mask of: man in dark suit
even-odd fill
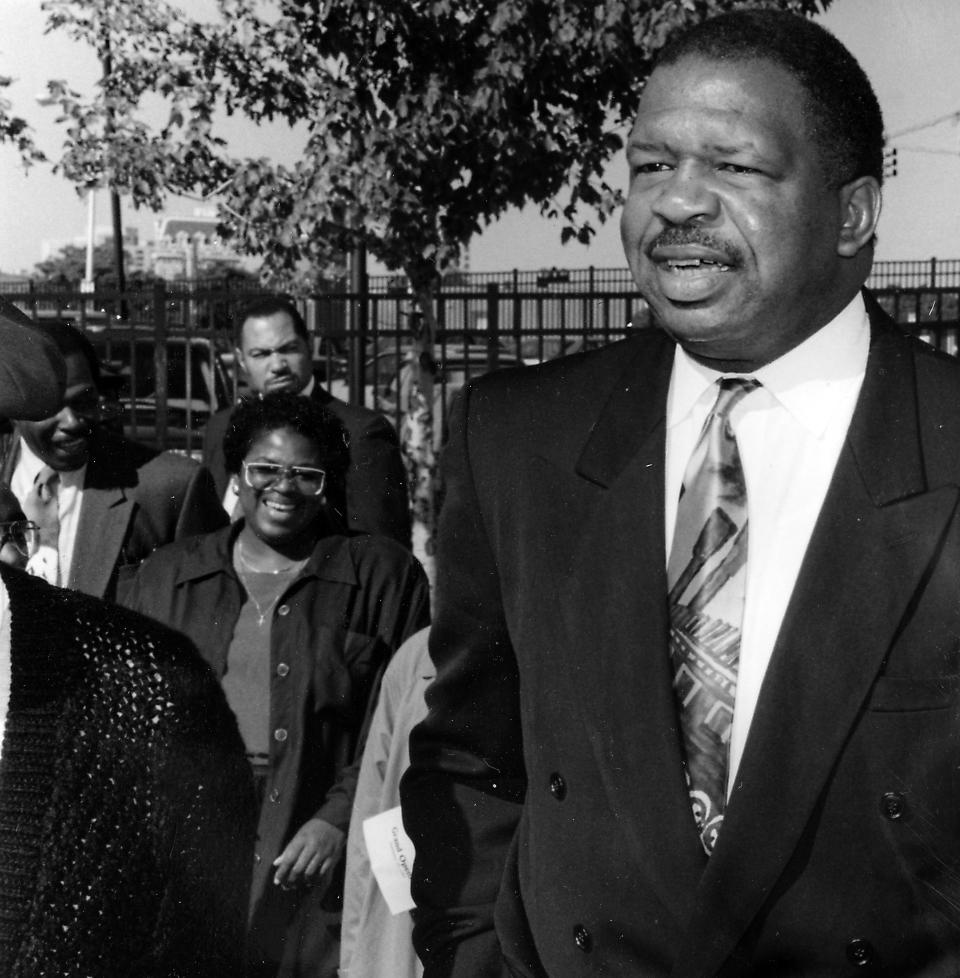
[[[330,501],[345,529],[391,536],[409,549],[411,545],[410,515],[405,473],[395,429],[384,416],[361,406],[350,404],[332,396],[314,375],[307,326],[295,305],[281,296],[257,300],[241,312],[240,348],[236,352],[252,393],[258,395],[279,390],[289,390],[310,397],[337,416],[343,424],[351,457],[346,479],[346,498]],[[232,511],[230,488],[222,447],[231,411],[227,409],[212,415],[204,431],[203,460],[213,475],[218,492]]]
[[[647,82],[628,146],[630,182],[621,231],[630,267],[660,326],[602,350],[480,380],[465,391],[445,459],[448,490],[441,519],[428,718],[411,734],[411,767],[401,788],[405,822],[415,845],[416,944],[429,977],[620,975],[686,978],[841,975],[850,970],[893,976],[946,975],[960,964],[960,364],[900,332],[861,289],[871,267],[882,172],[882,118],[869,83],[847,50],[818,26],[785,13],[742,11],[703,23],[665,49]],[[687,585],[718,557],[696,594]],[[716,530],[678,549],[698,526]]]
[[[19,421],[0,478],[9,483],[28,517],[41,524],[41,549],[27,568],[51,582],[111,600],[119,598],[142,559],[162,544],[224,525],[227,521],[208,472],[195,461],[170,453],[160,453],[99,427],[99,365],[94,351],[82,333],[65,324],[46,324],[39,328],[55,342],[67,366],[66,390],[60,410],[39,421]],[[42,490],[40,483],[53,477],[54,489]],[[45,513],[40,515],[39,493],[46,496]]]

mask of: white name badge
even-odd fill
[[[415,851],[414,846],[403,828],[400,805],[363,821],[364,839],[373,874],[390,911],[393,916],[410,910],[415,906],[411,894],[410,882]]]

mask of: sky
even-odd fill
[[[898,175],[886,182],[877,256],[878,260],[960,258],[960,73],[956,69],[956,40],[960,35],[960,2],[956,0],[836,0],[821,21],[849,47],[871,78],[883,110],[890,144],[898,148]],[[14,102],[14,111],[31,122],[40,145],[53,157],[60,146],[54,109],[37,105],[36,98],[50,78],[65,78],[82,90],[97,75],[93,52],[59,34],[44,35],[45,19],[38,0],[0,0],[0,74],[16,79],[6,95]],[[42,257],[43,241],[83,238],[86,226],[86,205],[70,184],[41,164],[24,173],[12,146],[0,144],[0,271],[29,271]],[[469,265],[475,271],[569,267],[617,268],[624,265],[616,218],[600,227],[592,245],[560,244],[560,224],[540,217],[535,208],[510,213],[487,229],[469,247]],[[232,145],[238,152],[261,153],[262,134],[249,127],[231,132]],[[124,224],[139,226],[142,239],[151,237],[156,214],[124,208]],[[181,199],[169,204],[168,216],[189,216],[199,204]],[[615,187],[625,185],[626,165],[618,158],[607,175]],[[108,197],[101,192],[97,202],[97,225],[109,224]]]

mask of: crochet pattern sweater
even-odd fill
[[[12,978],[232,978],[240,973],[255,812],[250,776],[234,721],[216,681],[183,638],[132,613],[2,567],[0,573],[10,595],[12,686],[0,765],[0,975]]]

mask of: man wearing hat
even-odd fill
[[[241,740],[218,684],[185,639],[131,612],[0,565],[0,975],[94,975],[110,978],[139,974],[167,978],[226,978],[240,973],[247,892],[252,862],[254,802]],[[0,309],[0,416],[43,419],[60,409],[65,369],[55,346],[10,306]]]

